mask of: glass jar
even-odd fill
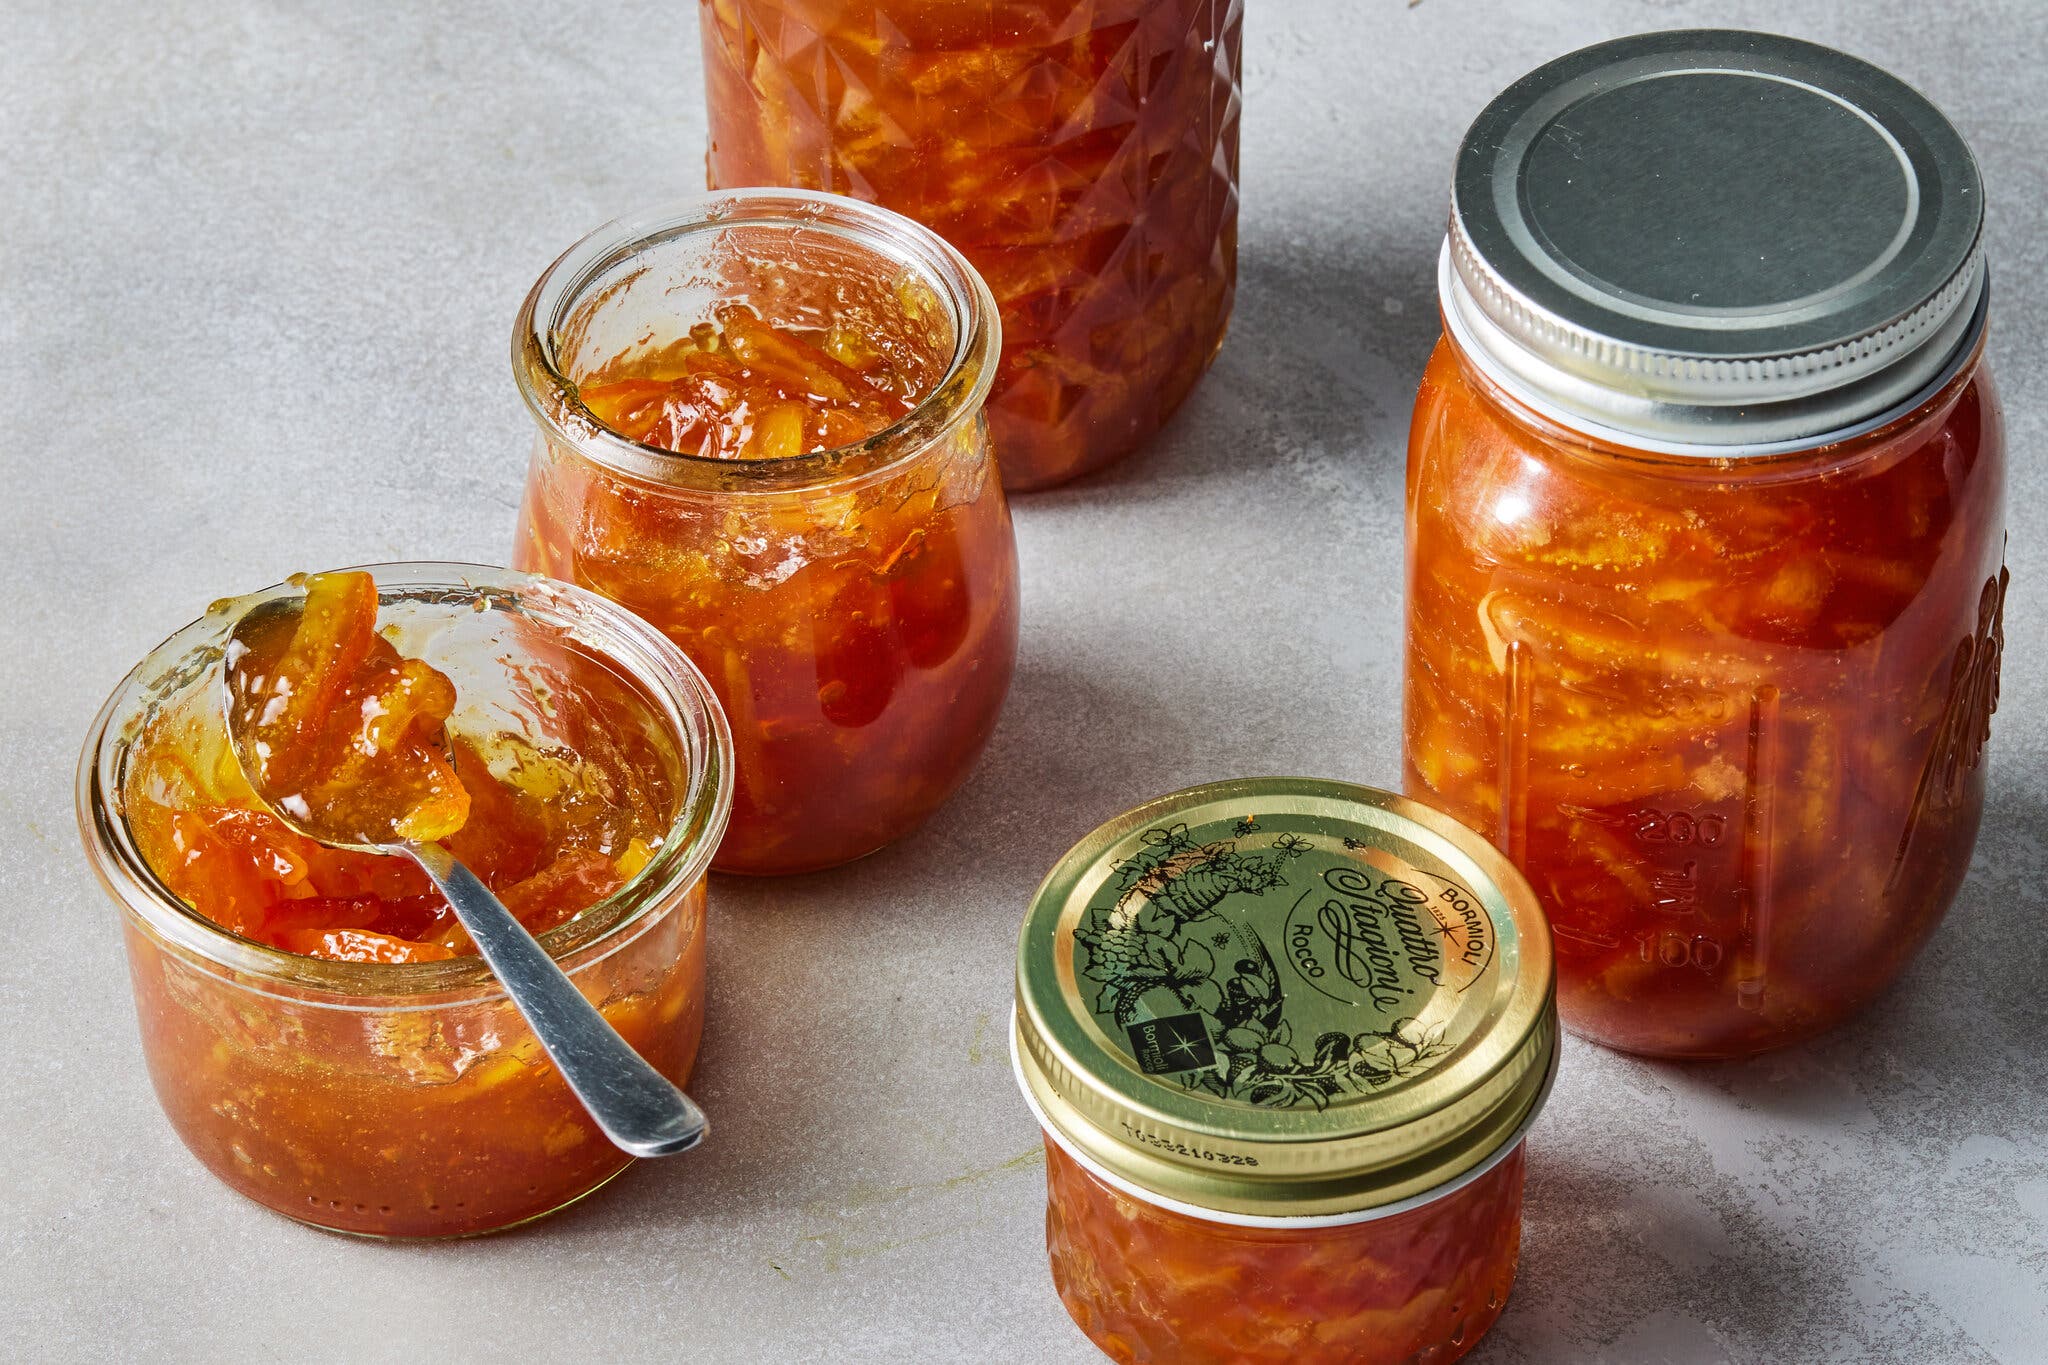
[[[1018,624],[1016,547],[981,408],[994,372],[1000,329],[986,287],[952,248],[905,218],[849,199],[790,191],[753,191],[699,201],[602,227],[560,257],[529,294],[513,339],[516,377],[539,426],[520,520],[516,563],[596,590],[636,611],[676,642],[708,676],[732,724],[737,761],[732,822],[714,864],[721,871],[772,875],[826,868],[870,853],[913,829],[965,780],[994,726],[1013,670]],[[597,423],[578,395],[578,384],[633,355],[676,342],[725,303],[746,302],[773,326],[852,325],[920,374],[927,395],[906,418],[857,445],[784,459],[731,460],[685,455],[628,440]]]
[[[1494,839],[1534,883],[1558,938],[1561,1013],[1572,1030],[1625,1051],[1680,1057],[1742,1056],[1823,1031],[1879,995],[1927,940],[1962,884],[1978,826],[2002,641],[2004,441],[1997,396],[1981,363],[1988,288],[1979,242],[1982,188],[1968,150],[1936,109],[1890,76],[1826,48],[1749,33],[1677,33],[1625,39],[1566,57],[1510,88],[1479,118],[1460,155],[1452,229],[1439,271],[1446,329],[1417,397],[1408,472],[1407,788]],[[1687,189],[1654,174],[1671,161],[1688,165]]]
[[[1117,1361],[1383,1365],[1456,1360],[1477,1343],[1505,1307],[1519,1259],[1525,1136],[1554,1079],[1558,1047],[1549,935],[1528,885],[1496,851],[1447,816],[1386,792],[1301,778],[1215,782],[1158,799],[1104,824],[1060,860],[1034,898],[1020,940],[1013,1056],[1020,1085],[1046,1136],[1047,1240],[1055,1288],[1082,1331]]]
[[[1242,0],[1013,0],[971,5],[939,0],[701,0],[712,186],[789,185],[856,195],[915,217],[961,249],[987,279],[1001,309],[1005,345],[989,413],[1006,485],[1017,490],[1052,486],[1120,458],[1151,436],[1187,396],[1222,344],[1235,289]]]
[[[120,909],[145,1059],[164,1114],[195,1157],[232,1188],[273,1210],[326,1229],[382,1237],[445,1237],[492,1231],[547,1214],[603,1185],[631,1162],[595,1126],[485,966],[474,956],[410,963],[331,961],[284,951],[228,932],[171,893],[140,851],[127,810],[140,743],[159,724],[185,734],[220,707],[222,649],[244,609],[300,591],[286,584],[217,605],[150,654],[118,687],[95,721],[78,770],[79,819],[90,862]],[[524,739],[535,753],[574,752],[596,780],[664,794],[674,803],[668,836],[627,886],[540,940],[627,1041],[672,1081],[687,1081],[703,1030],[705,871],[730,809],[730,741],[704,680],[661,635],[619,608],[580,590],[500,569],[450,564],[375,565],[385,631],[454,680],[462,701],[455,718]],[[630,753],[635,772],[610,771]]]
[[[1161,1205],[1069,1152],[1048,1128],[1046,1146],[1048,1205],[1046,1234],[1055,1288],[1072,1317],[1090,1339],[1117,1361],[1215,1362],[1219,1365],[1404,1365],[1417,1360],[1452,1362],[1480,1340],[1503,1311],[1516,1276],[1520,1247],[1525,1142],[1515,1142],[1476,1177],[1387,1216],[1306,1226],[1218,1219],[1214,1213]]]

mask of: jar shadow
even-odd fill
[[[1999,1128],[2030,1113],[2024,1098],[2048,1093],[2048,1062],[2037,1043],[2047,1019],[2039,984],[2040,957],[2014,949],[2013,925],[2048,922],[2048,882],[2039,874],[2048,859],[2048,804],[1996,784],[1987,802],[1973,863],[1951,909],[1898,980],[1844,1024],[1814,1039],[1745,1060],[1661,1064],[1674,1076],[1785,1123],[1852,1124],[1872,1119],[1924,1117],[1928,1077],[1941,1093],[1943,1125],[1970,1132]]]
[[[1731,1343],[1718,1325],[1744,1322],[1754,1334],[1780,1339],[1774,1325],[1805,1321],[1839,1284],[1839,1272],[1720,1184],[1653,1149],[1616,1151],[1614,1145],[1560,1140],[1556,1098],[1532,1134],[1525,1192],[1522,1256],[1516,1284],[1500,1320],[1469,1358],[1473,1363],[1567,1359],[1594,1364],[1660,1360],[1696,1365],[1753,1358],[1802,1359],[1802,1345],[1753,1357]]]
[[[1280,242],[1249,236],[1241,249],[1239,281],[1231,328],[1210,370],[1160,432],[1133,454],[1099,471],[1051,489],[1013,496],[1013,507],[1025,518],[1037,507],[1088,497],[1143,501],[1164,487],[1234,481],[1291,467],[1339,466],[1366,477],[1402,476],[1414,389],[1440,331],[1434,288],[1437,237],[1424,240]]]
[[[712,1119],[703,1148],[627,1171],[614,1188],[547,1225],[663,1228],[728,1222],[736,1209],[780,1237],[797,1261],[846,1255],[829,1240],[848,1234],[838,1209],[908,1236],[964,1218],[1000,1217],[1016,1225],[1002,1235],[1032,1239],[1043,1209],[1038,1133],[1009,1073],[1008,1024],[1018,929],[1034,886],[1065,850],[1102,821],[1148,798],[1216,776],[1329,768],[1303,753],[1288,758],[1286,736],[1341,734],[1356,721],[1327,689],[1297,700],[1279,731],[1246,712],[1225,671],[1199,654],[1199,636],[1181,658],[1155,653],[1143,667],[1105,669],[1094,650],[1026,652],[997,732],[968,784],[920,830],[866,859],[825,872],[782,878],[714,877],[710,894],[710,987],[706,1040],[690,1090]]]
[[[1931,1359],[1969,1353],[1984,1317],[1952,1292],[1957,1280],[2038,1258],[2042,1225],[2025,1214],[2040,1164],[2026,1136],[2040,1131],[2039,1097],[2048,1091],[2038,956],[2012,950],[2013,925],[2048,918],[2048,804],[1995,779],[1976,859],[1956,904],[1927,948],[1892,989],[1850,1022],[1819,1039],[1742,1061],[1658,1063],[1569,1038],[1557,1092],[1531,1135],[1523,1271],[1507,1312],[1473,1360],[1695,1361],[1842,1358]]]
[[[710,981],[705,1043],[689,1089],[711,1118],[711,1134],[699,1150],[629,1169],[611,1189],[545,1224],[570,1231],[592,1218],[608,1230],[726,1224],[739,1210],[776,1263],[792,1271],[852,1259],[865,1237],[904,1240],[958,1222],[1020,1214],[1023,1238],[1043,1215],[1039,1135],[1008,1070],[1008,1023],[1017,928],[1035,883],[1069,845],[1115,811],[1215,770],[1158,733],[1162,699],[1121,673],[1112,681],[1063,661],[1021,661],[999,729],[967,784],[918,831],[867,858],[824,872],[777,878],[714,876],[710,890]]]

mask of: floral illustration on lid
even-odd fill
[[[1462,1034],[1457,998],[1493,967],[1494,927],[1476,896],[1446,879],[1425,874],[1371,840],[1263,832],[1255,814],[1195,831],[1182,823],[1143,831],[1136,850],[1115,865],[1073,933],[1074,971],[1099,1029],[1152,1078],[1240,1103],[1271,1108],[1314,1107],[1370,1095],[1425,1073],[1455,1050]]]

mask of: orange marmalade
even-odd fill
[[[711,136],[707,167],[711,186],[789,185],[867,198],[921,221],[961,250],[987,280],[1001,309],[1004,347],[989,414],[1005,482],[1014,490],[1056,485],[1127,454],[1151,435],[1187,396],[1219,348],[1231,312],[1236,266],[1241,0],[887,0],[700,0]]]
[[[1737,1056],[1814,1035],[1868,1003],[1904,970],[1961,888],[1983,806],[1983,754],[2003,640],[2002,425],[1987,374],[1964,376],[1899,424],[1825,450],[1732,469],[1595,446],[1534,420],[1475,380],[1448,344],[1434,356],[1419,393],[1410,461],[1406,741],[1408,789],[1492,835],[1538,888],[1558,939],[1561,1010],[1573,1030],[1624,1050],[1670,1056]]]
[[[230,685],[225,718],[231,736],[241,736],[240,761],[264,807],[284,811],[323,842],[350,845],[439,840],[465,827],[472,801],[445,748],[445,723],[457,701],[448,677],[419,659],[403,657],[376,632],[377,590],[367,573],[311,575],[300,610],[246,618],[229,650]]]
[[[637,442],[700,458],[773,460],[826,451],[870,438],[910,413],[923,394],[854,328],[842,325],[823,330],[769,326],[746,304],[727,304],[672,345],[602,370],[578,387],[579,399],[606,428]]]
[[[1567,1026],[1610,1047],[1663,1056],[1736,1057],[1813,1036],[1871,1002],[1905,970],[1962,888],[1979,824],[2003,639],[2005,450],[1998,398],[1982,361],[1990,298],[1978,168],[1959,135],[1923,96],[1871,65],[1814,44],[1752,33],[1690,31],[1625,38],[1561,58],[1514,84],[1480,115],[1460,152],[1439,282],[1446,331],[1416,397],[1407,479],[1406,787],[1495,841],[1535,885],[1558,938],[1560,1006]]]
[[[1011,677],[1019,616],[1014,539],[979,407],[993,368],[993,307],[959,257],[913,223],[851,201],[765,191],[600,230],[565,256],[537,286],[519,330],[519,374],[540,425],[518,531],[517,563],[602,592],[656,625],[705,672],[731,720],[738,759],[733,820],[715,865],[724,871],[770,875],[826,868],[873,852],[919,824],[965,779],[992,730]]]
[[[1245,779],[1175,792],[1118,817],[1077,844],[1039,887],[1020,937],[1013,1055],[1019,1082],[1046,1136],[1048,1249],[1054,1284],[1076,1324],[1116,1361],[1226,1365],[1388,1365],[1455,1360],[1476,1345],[1501,1312],[1514,1282],[1521,1232],[1524,1138],[1554,1075],[1558,1045],[1547,930],[1527,885],[1498,853],[1447,816],[1386,792],[1309,779]]]
[[[520,759],[503,779],[490,766],[491,736],[444,737],[443,729],[458,700],[447,676],[419,659],[403,657],[376,629],[378,590],[368,573],[310,575],[300,615],[281,617],[273,662],[238,666],[262,690],[235,698],[237,708],[251,714],[252,751],[270,802],[259,801],[229,748],[221,717],[204,708],[160,715],[134,750],[125,796],[128,818],[140,851],[163,882],[207,918],[237,934],[293,951],[342,960],[401,962],[435,960],[474,950],[427,874],[408,860],[325,846],[293,831],[265,805],[288,804],[311,828],[338,828],[346,842],[442,839],[484,879],[533,933],[546,932],[616,891],[649,860],[674,816],[661,791],[630,792],[626,800],[596,801],[518,786],[518,774],[554,776],[577,756],[562,754],[546,767]]]
[[[1047,1240],[1054,1286],[1075,1322],[1108,1356],[1122,1363],[1177,1361],[1178,1365],[1404,1365],[1457,1360],[1481,1339],[1503,1310],[1515,1279],[1520,1247],[1524,1158],[1521,1146],[1483,1175],[1438,1202],[1378,1220],[1321,1228],[1242,1226],[1192,1217],[1134,1197],[1095,1175],[1049,1139],[1047,1146]]]
[[[424,876],[405,859],[331,849],[294,834],[257,804],[225,740],[220,661],[233,623],[250,605],[303,597],[304,611],[281,615],[289,638],[267,680],[291,679],[265,710],[269,776],[361,809],[400,770],[424,759],[427,780],[394,782],[416,836],[460,824],[442,837],[508,904],[626,1039],[672,1081],[686,1081],[701,1037],[704,1003],[704,868],[725,814],[727,760],[721,723],[702,681],[655,631],[577,590],[475,566],[391,565],[366,573],[322,575],[220,606],[146,659],[110,700],[81,763],[81,817],[95,867],[121,907],[144,1052],[164,1112],[194,1155],[231,1187],[274,1210],[326,1228],[378,1236],[433,1237],[488,1231],[550,1212],[605,1182],[629,1163],[599,1132]]]

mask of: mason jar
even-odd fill
[[[1873,66],[1815,44],[1742,32],[1679,32],[1630,37],[1565,56],[1512,85],[1480,114],[1461,148],[1439,278],[1445,331],[1417,395],[1408,462],[1406,788],[1492,838],[1532,881],[1557,934],[1562,1018],[1573,1031],[1625,1051],[1684,1058],[1744,1055],[1819,1033],[1878,997],[1926,942],[1961,887],[1977,832],[2002,645],[2005,449],[2000,407],[1983,358],[1988,302],[1980,173],[1963,139],[1924,97]]]
[[[1004,344],[989,415],[1005,483],[1015,491],[1053,486],[1119,459],[1149,438],[1190,393],[1221,345],[1230,316],[1236,273],[1242,0],[855,0],[700,0],[710,138],[707,169],[713,188],[771,184],[834,191],[879,203],[920,220],[961,250],[987,279],[1001,310]]]
[[[448,1237],[501,1229],[564,1207],[619,1174],[632,1160],[605,1139],[485,965],[473,955],[418,962],[337,961],[297,954],[229,932],[171,891],[137,835],[153,757],[196,765],[231,764],[221,719],[223,648],[246,609],[301,592],[287,584],[220,603],[151,652],[119,685],[93,724],[78,770],[78,814],[89,860],[120,911],[145,1060],[162,1109],[185,1146],[225,1184],[268,1208],[322,1228],[379,1237]],[[658,632],[592,593],[501,569],[452,564],[390,564],[370,568],[381,592],[380,621],[400,648],[450,676],[462,701],[452,723],[515,740],[520,752],[567,761],[593,790],[657,803],[665,839],[622,889],[539,939],[621,1036],[678,1086],[688,1081],[703,1030],[705,1001],[705,872],[729,813],[731,754],[723,719],[703,678]]]
[[[1112,1359],[1202,1365],[1390,1365],[1453,1361],[1475,1347],[1505,1307],[1519,1264],[1525,1139],[1554,1078],[1559,1046],[1549,934],[1529,886],[1497,851],[1449,817],[1393,794],[1326,780],[1271,778],[1218,782],[1157,798],[1102,825],[1061,859],[1034,896],[1020,936],[1012,1048],[1019,1084],[1045,1135],[1048,1205],[1046,1234],[1053,1284],[1074,1321]]]
[[[720,871],[765,874],[818,870],[871,853],[913,829],[965,780],[995,725],[1015,663],[1019,607],[1014,537],[982,410],[994,373],[1001,329],[985,285],[955,250],[907,218],[846,198],[795,191],[754,190],[696,200],[601,227],[570,249],[539,280],[522,308],[513,339],[514,372],[537,425],[514,561],[599,592],[629,607],[667,634],[707,675],[731,722],[736,750],[734,814],[714,864]],[[578,385],[688,336],[723,308],[744,303],[771,326],[851,328],[899,361],[923,396],[908,416],[856,444],[778,459],[720,459],[641,444],[606,428],[584,404]]]

